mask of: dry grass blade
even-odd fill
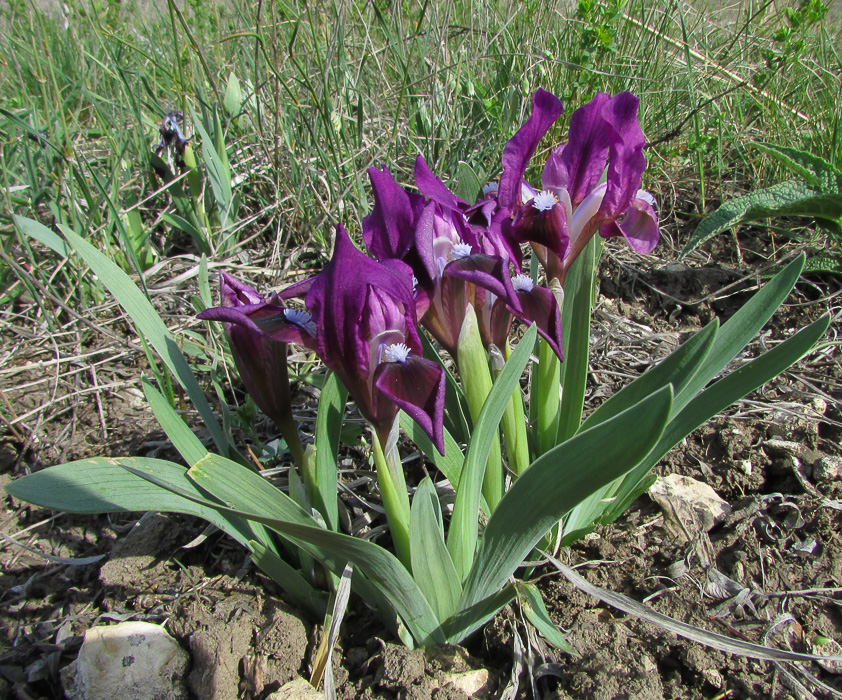
[[[17,546],[34,555],[44,559],[53,563],[70,566],[86,566],[102,560],[107,554],[96,555],[91,557],[77,558],[71,558],[59,557],[47,554],[36,549],[23,544],[7,534],[0,532],[0,538],[9,543]]]
[[[330,614],[330,621],[328,627],[323,632],[323,636],[316,657],[309,684],[317,688],[324,676],[324,686],[325,698],[332,700],[336,695],[331,659],[332,653],[347,607],[350,595],[353,564],[348,563],[345,568],[336,590],[333,608]]]
[[[591,584],[573,570],[546,552],[542,552],[548,561],[569,581],[580,590],[599,599],[603,602],[673,633],[709,647],[732,654],[769,661],[814,661],[819,660],[842,661],[842,657],[827,657],[780,650],[758,644],[737,640],[684,623],[657,612],[626,596]]]

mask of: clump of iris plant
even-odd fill
[[[289,495],[258,473],[221,428],[182,355],[142,293],[82,237],[62,229],[67,239],[133,315],[201,412],[222,455],[210,453],[158,391],[145,384],[152,409],[188,465],[150,458],[93,458],[49,468],[15,481],[7,491],[39,505],[75,512],[176,511],[204,517],[248,548],[252,559],[302,606],[327,617],[326,586],[339,596],[347,561],[355,564],[354,588],[406,644],[460,643],[516,597],[529,620],[560,649],[571,650],[549,618],[534,585],[515,576],[539,546],[559,547],[616,518],[648,485],[648,472],[678,443],[708,419],[781,372],[808,352],[829,327],[827,315],[730,374],[722,372],[756,335],[793,288],[804,266],[804,256],[788,264],[720,329],[716,319],[582,420],[582,402],[588,374],[587,342],[596,263],[602,239],[622,237],[639,253],[651,253],[660,238],[653,197],[641,189],[644,139],[637,117],[638,99],[629,93],[600,94],[572,114],[567,143],[549,151],[538,188],[524,180],[544,137],[563,112],[560,100],[542,89],[533,95],[531,115],[502,150],[500,180],[485,187],[473,203],[457,197],[419,156],[415,161],[414,187],[403,187],[385,167],[369,170],[375,206],[361,224],[365,255],[339,225],[332,258],[321,273],[267,296],[223,272],[220,305],[199,315],[222,323],[245,388],[284,435],[306,490],[290,476]],[[340,530],[337,450],[347,394],[370,425],[377,480],[395,551]],[[313,446],[303,448],[293,416],[286,353],[291,342],[316,353],[330,371],[320,395]],[[451,484],[452,510],[446,515],[429,475],[409,490],[397,448],[400,427]],[[530,244],[541,270],[525,267],[522,245]],[[456,363],[449,363],[422,340],[426,332]],[[764,648],[741,643],[745,654],[770,659]],[[515,320],[529,326],[515,345],[510,329]]]

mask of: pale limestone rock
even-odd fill
[[[188,696],[182,680],[189,662],[189,655],[161,626],[145,622],[130,621],[108,626],[95,627],[86,631],[77,659],[62,671],[62,680],[66,695],[71,700],[186,700]]]
[[[697,533],[706,532],[731,512],[730,505],[723,499],[707,484],[682,475],[672,474],[665,477],[658,477],[647,493],[661,506],[664,513],[665,527],[671,536],[682,542],[692,538]]]
[[[479,669],[460,673],[449,673],[444,675],[444,686],[450,685],[462,691],[469,697],[481,697],[489,679],[489,673],[487,669]]]
[[[324,697],[323,693],[318,691],[305,679],[300,677],[285,684],[276,691],[267,696],[266,700],[320,700]]]
[[[823,482],[829,482],[839,480],[842,475],[842,458],[834,456],[823,456],[814,463],[813,468],[813,477],[816,481]]]

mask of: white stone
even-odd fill
[[[462,691],[469,697],[479,697],[480,693],[484,690],[489,678],[489,673],[487,669],[479,669],[460,673],[449,673],[444,675],[444,685],[450,685]]]
[[[189,662],[189,654],[160,626],[146,622],[131,621],[88,629],[77,658],[73,663],[62,671],[62,679],[66,696],[72,700],[185,700],[189,697],[182,681]]]
[[[823,456],[814,463],[813,468],[813,478],[818,481],[831,481],[838,480],[842,475],[842,458],[834,456]]]
[[[682,475],[671,474],[665,477],[658,477],[649,490],[649,496],[660,505],[664,513],[665,527],[670,534],[680,541],[685,541],[688,535],[692,536],[697,533],[706,532],[732,511],[730,505],[723,499],[707,484]]]
[[[300,677],[285,684],[276,691],[267,696],[266,700],[321,700],[324,696],[323,692],[318,691],[305,679]]]

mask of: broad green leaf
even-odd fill
[[[746,221],[756,220],[768,217],[787,216],[807,216],[821,219],[838,220],[842,217],[842,194],[818,191],[800,180],[790,180],[762,190],[756,191],[729,201],[721,205],[717,210],[701,221],[682,252],[685,255],[699,245],[713,236]]]
[[[67,241],[109,290],[138,327],[139,332],[157,352],[165,364],[177,379],[198,411],[219,450],[223,452],[228,452],[228,443],[204,394],[175,340],[150,302],[141,292],[130,278],[102,253],[70,229],[60,227]]]
[[[592,427],[634,405],[647,396],[668,384],[672,384],[675,395],[680,394],[699,369],[714,343],[719,327],[718,319],[714,320],[693,335],[661,362],[648,370],[613,395],[590,414],[582,426],[582,430]]]
[[[648,454],[660,438],[669,415],[672,398],[671,387],[665,387],[622,413],[588,430],[582,432],[540,457],[514,482],[490,518],[466,582],[460,608],[469,607],[500,589],[546,533],[568,512],[583,499],[630,470]]]
[[[551,644],[560,650],[575,656],[580,656],[576,650],[567,642],[564,636],[550,618],[539,591],[533,583],[517,582],[515,585],[518,592],[518,596],[523,610],[528,619]]]
[[[831,164],[818,156],[794,148],[759,142],[752,144],[763,152],[772,157],[803,179],[810,186],[826,192],[842,193],[842,173]]]
[[[181,487],[185,493],[201,500],[206,498],[206,494],[198,489],[187,477],[185,467],[167,461],[148,458],[115,458],[97,457],[54,466],[16,480],[6,486],[7,492],[15,497],[43,507],[74,513],[102,513],[151,511],[183,513],[200,517],[210,522],[245,546],[256,537],[250,524],[238,518],[221,515],[214,509],[173,493],[129,472],[126,468],[142,468],[155,475],[164,476]]]
[[[712,380],[744,349],[771,318],[792,290],[799,278],[804,265],[805,257],[803,253],[792,261],[756,293],[721,327],[715,337],[713,345],[699,369],[675,397],[673,412],[677,413],[704,387]]]
[[[533,324],[524,335],[496,380],[486,400],[467,450],[465,462],[457,489],[457,494],[447,539],[447,545],[461,581],[467,575],[473,561],[478,534],[478,519],[482,482],[489,453],[503,413],[529,359],[537,334],[537,327]]]
[[[233,194],[231,186],[230,174],[212,139],[195,113],[191,110],[194,127],[199,134],[201,139],[202,155],[217,207],[222,228],[226,228],[228,213],[231,207]]]
[[[474,306],[469,304],[466,308],[465,316],[459,333],[457,345],[457,363],[472,419],[476,423],[493,385],[489,364],[489,358],[480,334],[478,320]],[[482,488],[482,493],[492,510],[502,496],[504,488],[502,454],[499,430],[494,430],[485,466]]]
[[[459,446],[447,430],[444,430],[444,438],[445,454],[441,455],[429,437],[419,425],[406,413],[400,412],[400,426],[415,444],[435,465],[450,482],[453,486],[458,485],[464,460],[464,456]]]
[[[672,382],[675,394],[670,420],[674,419],[691,400],[737,356],[768,321],[789,293],[799,278],[804,259],[802,255],[791,262],[750,299],[719,330],[714,322],[698,333],[657,367],[643,375],[616,395],[624,404],[639,397],[651,383]],[[641,492],[640,482],[648,472],[678,441],[668,446],[665,451],[649,456],[628,475],[596,492],[573,510],[565,523],[564,545],[570,544],[591,530],[595,522],[603,518],[605,512],[618,513],[617,509]],[[601,418],[602,411],[616,412],[611,408],[613,397],[605,403],[606,409],[599,409],[586,421],[589,426]],[[671,430],[667,427],[665,435]]]
[[[348,392],[335,374],[330,372],[322,387],[319,402],[315,433],[315,442],[316,450],[315,465],[316,507],[322,514],[329,529],[337,532],[339,528],[337,497],[337,461],[340,437]]]
[[[299,507],[281,492],[284,502],[280,507],[272,508],[273,512],[284,512],[290,514],[296,522],[271,517],[259,510],[261,504],[249,504],[247,508],[240,509],[217,505],[206,499],[194,495],[195,491],[185,491],[180,484],[134,468],[132,472],[203,506],[214,508],[224,515],[243,518],[260,523],[292,539],[338,574],[343,570],[345,562],[350,561],[381,591],[405,623],[418,643],[424,646],[443,643],[444,636],[433,611],[407,570],[395,557],[383,548],[368,541],[325,530],[313,524],[302,524],[302,516],[309,518]],[[222,462],[205,461],[190,470],[218,490],[224,490],[215,475],[216,467],[224,466]],[[263,498],[263,489],[249,482],[249,496],[256,494]],[[247,500],[239,497],[237,501]]]
[[[777,376],[804,356],[826,332],[829,325],[829,317],[825,316],[800,331],[796,335],[719,380],[688,403],[679,414],[671,419],[653,452],[628,475],[617,492],[617,502],[626,501],[625,497],[648,472],[670,450],[693,431],[722,410]],[[609,519],[620,514],[611,509]]]
[[[324,617],[327,607],[328,598],[327,594],[317,591],[310,585],[298,570],[294,568],[282,559],[275,553],[256,540],[249,543],[252,550],[251,557],[255,564],[282,587],[295,603],[308,611],[319,620]]]
[[[199,294],[201,301],[201,307],[196,311],[202,311],[212,306],[213,302],[212,294],[210,288],[208,265],[208,256],[202,253],[197,277]]]
[[[466,608],[462,608],[444,623],[442,627],[447,638],[447,643],[458,644],[482,626],[495,615],[501,609],[516,597],[517,591],[515,584],[508,584],[503,588],[484,599]]]
[[[188,470],[187,475],[195,484],[225,505],[238,510],[253,510],[268,517],[308,525],[316,524],[311,515],[285,493],[250,468],[216,454],[208,453]]]
[[[603,248],[603,239],[599,236],[594,236],[572,266],[565,281],[565,300],[562,312],[562,332],[564,361],[561,366],[563,395],[559,420],[557,444],[567,439],[577,432],[580,427],[586,389],[589,364],[589,350],[590,328],[598,262]]]
[[[239,115],[242,107],[243,99],[242,91],[239,80],[232,70],[229,75],[223,100],[223,104],[229,116],[233,118]]]
[[[182,418],[162,395],[144,378],[142,382],[143,390],[150,407],[159,423],[177,450],[188,465],[194,464],[206,456],[208,451]]]
[[[15,224],[21,232],[45,245],[63,257],[69,257],[70,251],[67,245],[58,235],[42,224],[34,220],[12,214],[12,216]]]
[[[429,477],[425,477],[417,488],[412,501],[410,525],[410,540],[413,577],[439,619],[443,622],[454,613],[462,592],[460,581],[445,543],[443,523],[439,501],[433,484]]]

